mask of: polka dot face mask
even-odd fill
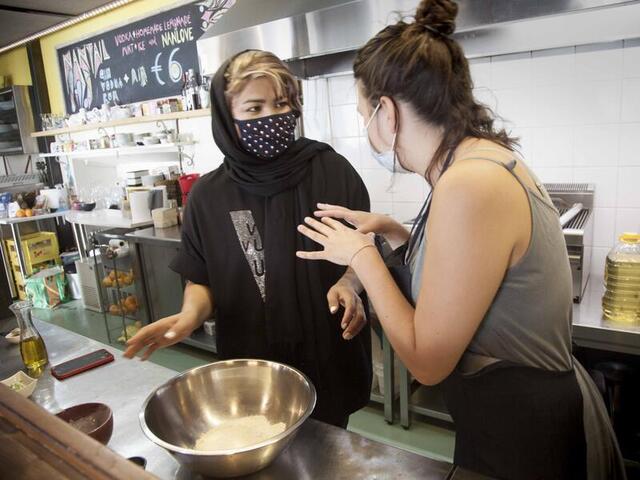
[[[296,118],[293,112],[283,113],[249,120],[234,120],[240,131],[240,143],[245,150],[256,157],[267,160],[271,160],[277,158],[289,148],[295,140],[295,136]]]

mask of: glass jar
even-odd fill
[[[605,291],[602,301],[604,317],[609,320],[629,324],[640,324],[640,234],[634,233],[625,233],[619,237],[619,241],[609,253],[606,258],[605,277]]]

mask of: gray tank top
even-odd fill
[[[528,249],[518,263],[508,269],[491,305],[457,367],[463,375],[472,374],[495,362],[508,361],[525,366],[558,371],[574,370],[583,398],[583,412],[587,450],[587,462],[588,480],[614,479],[626,479],[622,456],[601,395],[587,372],[571,353],[572,297],[571,273],[563,233],[558,220],[558,214],[547,193],[532,172],[522,163],[538,187],[538,192],[532,191],[514,172],[516,159],[507,164],[489,158],[473,157],[474,159],[491,161],[505,167],[523,187],[526,192],[530,206],[532,226],[530,243]],[[416,303],[422,282],[425,241],[423,237],[409,262],[412,273],[412,297]]]
[[[526,192],[530,207],[532,223],[531,237],[528,249],[518,263],[508,269],[491,305],[466,351],[458,367],[465,374],[473,373],[495,362],[506,360],[522,365],[557,371],[565,371],[572,368],[571,344],[572,303],[572,285],[571,274],[564,237],[558,221],[558,213],[545,190],[531,171],[526,169],[538,186],[538,192],[534,192],[514,173],[515,159],[506,164],[490,158],[472,157],[478,160],[488,160],[506,168],[522,186]],[[425,245],[423,236],[410,261],[412,276],[412,295],[415,302],[421,287]]]

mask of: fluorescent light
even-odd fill
[[[125,5],[136,0],[116,0],[109,3],[86,12],[82,14],[50,27],[6,46],[0,47],[0,53],[4,52],[25,44],[42,37],[48,35],[89,19]]]

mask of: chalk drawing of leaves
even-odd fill
[[[197,4],[201,13],[202,24],[201,28],[204,32],[220,19],[225,12],[235,4],[236,0],[205,0]]]

